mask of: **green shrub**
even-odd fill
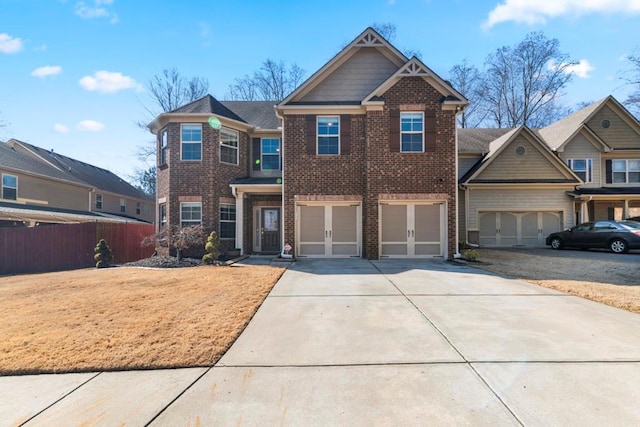
[[[109,247],[104,239],[101,239],[97,244],[94,249],[94,261],[96,261],[96,268],[103,268],[108,267],[113,259],[112,253]]]
[[[202,259],[204,263],[210,265],[214,263],[220,255],[220,251],[219,244],[220,246],[219,238],[216,232],[212,231],[208,237],[205,246],[205,251],[207,252]]]
[[[474,249],[470,248],[462,250],[462,254],[463,258],[471,261],[475,261],[477,259],[478,255],[478,251]]]

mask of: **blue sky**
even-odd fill
[[[547,37],[559,39],[561,50],[582,63],[562,102],[569,106],[599,99],[611,93],[623,102],[629,91],[619,77],[629,66],[624,57],[640,47],[640,0],[374,0],[305,2],[282,0],[278,2],[255,1],[73,0],[0,0],[0,119],[8,125],[0,130],[0,139],[17,138],[102,167],[128,178],[135,166],[145,166],[135,158],[136,146],[152,140],[151,135],[139,129],[134,122],[149,119],[143,106],[152,104],[143,86],[164,68],[176,67],[183,75],[207,77],[212,95],[223,100],[234,78],[253,73],[267,58],[298,64],[309,76],[373,22],[391,22],[398,28],[394,46],[421,51],[423,62],[445,79],[451,67],[466,58],[480,68],[486,56],[500,46],[516,44],[530,31],[543,31]]]

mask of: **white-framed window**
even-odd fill
[[[612,173],[613,183],[640,183],[640,159],[616,159],[612,161]]]
[[[121,198],[120,201],[120,211],[121,213],[125,213],[126,211],[126,200]]]
[[[166,203],[165,205],[164,203],[159,205],[159,220],[161,228],[165,228],[167,221],[167,216]]]
[[[103,195],[99,193],[97,193],[95,197],[95,208],[98,210],[102,210],[103,208]]]
[[[202,221],[202,208],[200,202],[184,202],[180,204],[180,221],[181,227],[184,227],[200,225]]]
[[[574,172],[578,176],[586,183],[592,182],[592,159],[568,159],[567,164]]]
[[[340,122],[338,116],[317,116],[317,155],[336,155],[340,154]]]
[[[234,130],[224,128],[220,128],[220,162],[236,165],[238,164],[238,155],[239,133]]]
[[[18,186],[18,177],[14,175],[6,174],[2,174],[2,199],[9,200],[17,200]]]
[[[262,170],[280,170],[280,138],[261,138],[261,160],[260,162]]]
[[[136,214],[139,215],[141,214],[141,204],[140,202],[136,202]]]
[[[424,113],[420,112],[400,112],[400,138],[401,152],[424,152]]]
[[[235,204],[220,204],[219,211],[220,218],[219,219],[220,226],[219,227],[219,235],[220,239],[235,239],[236,235],[236,208]]]
[[[167,161],[168,138],[168,131],[164,129],[161,133],[160,151],[159,156],[159,165],[165,165]]]
[[[181,124],[181,160],[192,161],[200,161],[202,158],[202,124]]]

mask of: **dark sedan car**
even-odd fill
[[[632,221],[595,221],[581,224],[561,232],[552,233],[546,239],[546,245],[550,245],[554,249],[561,249],[564,247],[570,247],[587,249],[590,248],[607,248],[616,253],[626,253],[630,249],[640,249],[640,222]]]

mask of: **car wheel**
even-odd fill
[[[609,247],[612,252],[617,253],[624,253],[628,252],[628,245],[625,240],[619,239],[615,239],[610,242]]]
[[[563,241],[559,238],[556,237],[551,240],[551,247],[554,249],[558,250],[563,248]]]

